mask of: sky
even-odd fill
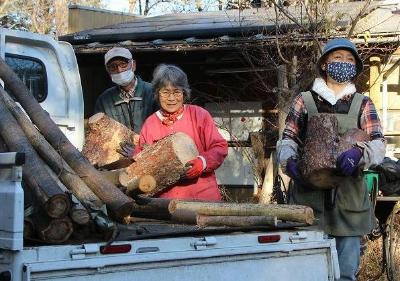
[[[128,5],[128,0],[103,0],[103,3],[106,5],[105,8],[110,10],[124,12],[128,12],[129,4]]]

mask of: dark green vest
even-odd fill
[[[315,190],[308,187],[295,185],[291,191],[291,203],[305,205],[312,207],[315,215],[318,220],[318,226],[328,234],[336,236],[359,236],[369,233],[375,226],[375,218],[373,213],[369,196],[364,180],[360,172],[357,178],[350,176],[344,177],[339,186],[334,190]],[[363,95],[356,93],[353,99],[348,114],[333,114],[337,117],[339,124],[339,130],[341,134],[352,128],[358,128],[358,117],[363,97]],[[317,108],[314,100],[310,92],[301,93],[308,113],[308,121],[312,116],[320,114]],[[331,207],[330,203],[334,203]]]

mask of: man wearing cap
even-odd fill
[[[355,46],[352,42],[344,38],[337,38],[327,42],[317,63],[317,73],[319,77],[315,79],[311,90],[297,95],[290,106],[282,138],[277,144],[278,160],[283,170],[294,182],[289,193],[290,203],[304,205],[312,207],[318,220],[318,225],[326,233],[335,238],[339,261],[341,280],[355,280],[360,258],[360,240],[363,235],[367,234],[375,227],[376,223],[368,192],[362,174],[362,170],[378,164],[383,160],[385,153],[385,141],[380,122],[374,105],[371,99],[357,92],[354,81],[359,76],[363,69],[363,64]],[[313,116],[317,116],[322,113],[333,115],[337,117],[340,134],[350,129],[357,128],[366,132],[369,136],[369,141],[358,142],[350,149],[342,153],[337,159],[336,168],[341,177],[340,183],[335,188],[327,190],[315,189],[302,177],[298,167],[298,160],[302,155],[308,120]]]
[[[155,102],[151,84],[142,80],[141,78],[135,75],[136,63],[128,49],[120,47],[114,47],[105,54],[105,67],[111,79],[116,85],[104,91],[97,100],[95,106],[95,113],[103,112],[110,117],[123,124],[139,135],[144,120],[155,111],[157,107]],[[121,150],[117,151],[125,156],[129,156],[133,153],[133,148],[132,144],[127,143],[122,145]],[[137,137],[134,144],[138,141]]]

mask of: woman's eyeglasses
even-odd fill
[[[176,89],[172,91],[168,90],[160,90],[159,93],[160,97],[166,99],[164,98],[168,98],[172,95],[175,98],[179,98],[183,96],[183,91],[178,89]]]

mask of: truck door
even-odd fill
[[[6,29],[0,29],[0,36],[1,42],[0,55],[6,62],[17,74],[29,89],[43,108],[49,113],[51,117],[69,139],[78,149],[82,149],[84,138],[84,134],[83,113],[84,109],[82,91],[77,63],[72,47],[68,43],[55,41],[49,36],[42,35],[19,31],[14,31]],[[7,84],[5,88],[7,91]]]

